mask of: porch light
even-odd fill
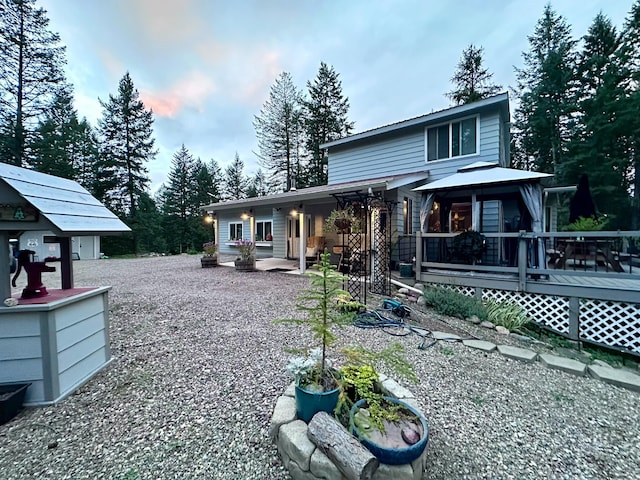
[[[247,220],[253,216],[253,210],[251,209],[247,212],[248,211],[243,211],[240,217],[241,217],[242,220]]]

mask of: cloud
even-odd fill
[[[192,71],[186,76],[180,79],[169,88],[163,91],[154,91],[143,89],[140,92],[140,97],[147,108],[151,108],[156,116],[173,117],[186,108],[192,108],[199,112],[203,111],[203,106],[207,98],[211,96],[216,90],[216,85],[212,79],[199,71]]]
[[[202,22],[202,16],[198,14],[201,10],[200,2],[196,0],[134,0],[127,3],[139,20],[136,24],[152,42],[164,44],[191,39],[194,32],[200,31],[204,26]]]

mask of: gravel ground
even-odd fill
[[[11,422],[0,427],[0,479],[289,479],[266,432],[275,401],[290,381],[283,370],[288,356],[284,351],[310,339],[303,328],[271,323],[273,319],[293,316],[295,294],[308,284],[308,278],[277,273],[239,273],[230,268],[201,269],[198,256],[74,262],[76,286],[110,285],[112,363],[68,399],[55,406],[25,410]],[[418,385],[405,385],[416,394],[430,425],[426,479],[640,479],[640,395],[587,378],[581,378],[465,348],[459,344],[437,344],[428,350],[417,350],[420,339],[414,336],[396,338],[379,331],[346,328],[343,332],[344,344],[357,342],[377,350],[396,340],[403,343],[421,381]],[[444,330],[468,325],[451,318],[446,326],[430,313],[421,320],[427,328]],[[50,278],[44,284],[56,286]]]

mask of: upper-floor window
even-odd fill
[[[271,241],[272,237],[272,221],[256,221],[256,228],[255,237],[256,241]]]
[[[241,222],[229,222],[229,240],[238,240],[243,238],[243,234],[242,232],[243,228],[243,223]]]
[[[471,117],[446,124],[433,127],[427,129],[427,159],[428,161],[474,154],[478,153],[477,117]]]

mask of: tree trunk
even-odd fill
[[[331,416],[325,412],[319,412],[312,419],[308,426],[308,438],[316,445],[330,458],[348,480],[370,480],[379,465],[379,461],[355,438],[339,423]]]

